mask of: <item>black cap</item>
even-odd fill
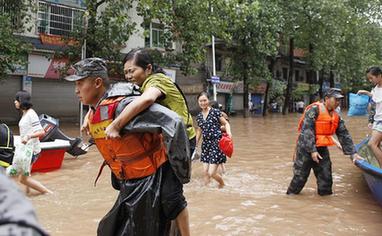
[[[87,58],[75,63],[72,67],[75,72],[74,74],[66,77],[64,79],[68,81],[75,81],[86,78],[87,77],[99,77],[107,79],[108,75],[107,68],[105,60],[104,60],[100,58]]]
[[[343,97],[341,89],[335,88],[331,88],[327,91],[326,96],[329,97],[333,97],[339,99],[344,98],[344,95]]]

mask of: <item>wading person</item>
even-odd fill
[[[221,103],[220,105],[217,101],[211,101],[210,104],[211,107],[217,109],[221,111],[221,115],[229,124],[229,118],[227,114],[223,111],[222,107]],[[225,164],[227,160],[227,156],[225,154],[225,157],[223,161],[219,166],[218,168],[222,176],[226,171]],[[221,124],[220,128],[222,133],[222,135],[226,134],[226,126]]]
[[[331,162],[328,149],[327,147],[335,145],[332,135],[336,134],[341,145],[344,155],[351,155],[352,159],[363,159],[356,153],[352,139],[341,117],[337,114],[335,110],[339,105],[342,98],[341,89],[330,88],[325,97],[323,103],[319,102],[315,102],[307,107],[299,123],[299,136],[297,141],[297,145],[294,163],[294,175],[286,194],[298,194],[303,189],[312,168],[317,179],[318,190],[318,194],[322,196],[332,194],[332,175]]]
[[[371,137],[368,144],[372,150],[378,161],[380,166],[382,166],[382,151],[380,147],[380,144],[382,140],[382,69],[378,67],[374,66],[366,70],[367,75],[367,79],[375,86],[371,92],[364,90],[358,91],[358,94],[365,94],[371,97],[374,108],[371,113],[372,114],[369,118],[369,122],[372,128],[372,132]]]
[[[19,122],[19,126],[20,136],[22,144],[31,144],[33,148],[33,153],[32,157],[31,166],[37,160],[39,156],[41,151],[39,137],[44,136],[45,132],[41,125],[37,114],[32,108],[31,95],[26,91],[20,91],[16,93],[15,98],[14,104],[16,109],[22,111],[22,116]],[[19,181],[27,187],[27,192],[29,192],[29,187],[43,194],[52,192],[43,185],[38,181],[30,177],[30,174],[28,170],[28,175],[24,175],[24,173],[17,173],[12,175],[18,175]]]
[[[122,83],[109,86],[106,64],[101,58],[87,58],[73,65],[76,74],[64,78],[69,81],[75,81],[75,93],[83,103],[92,107],[88,115],[89,131],[104,159],[104,165],[108,165],[114,177],[113,187],[120,191],[117,201],[111,210],[101,221],[98,227],[98,235],[135,235],[139,236],[166,235],[169,229],[170,222],[183,212],[187,205],[183,192],[183,183],[188,182],[190,178],[190,164],[187,133],[181,118],[175,112],[155,103],[136,116],[126,125],[120,128],[119,138],[107,139],[105,129],[122,111],[127,105],[140,97],[139,89],[130,83]],[[188,224],[181,229],[182,235],[189,235]]]
[[[142,95],[126,106],[122,113],[106,128],[106,134],[108,138],[118,138],[120,129],[139,113],[143,111],[151,105],[157,103],[175,112],[182,118],[187,128],[187,132],[189,140],[189,147],[191,155],[195,151],[196,135],[193,125],[192,117],[189,112],[186,99],[179,88],[165,73],[161,68],[156,66],[150,54],[149,49],[132,49],[125,57],[122,62],[124,66],[124,71],[125,79],[130,82],[135,84],[140,87],[140,91]],[[186,207],[178,216],[176,220],[180,230],[183,236],[188,230],[188,211]]]
[[[230,126],[226,119],[222,117],[221,111],[210,106],[208,94],[206,92],[202,92],[197,97],[201,112],[197,115],[196,119],[198,126],[196,139],[198,144],[202,137],[202,148],[200,161],[203,163],[204,176],[206,185],[209,183],[211,178],[215,179],[218,183],[218,187],[221,188],[225,185],[221,175],[217,171],[218,166],[225,162],[226,157],[224,153],[220,150],[219,145],[219,141],[222,136],[221,125],[225,126],[226,134],[231,138],[232,138]]]

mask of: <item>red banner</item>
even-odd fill
[[[71,46],[75,45],[79,43],[78,41],[72,38],[68,39],[64,39],[62,36],[54,35],[50,35],[41,33],[40,35],[40,39],[42,44],[47,44],[61,46],[69,45]]]

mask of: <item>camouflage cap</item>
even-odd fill
[[[107,68],[105,60],[104,60],[100,58],[87,58],[75,63],[71,68],[75,70],[74,74],[66,77],[64,79],[68,81],[75,81],[86,78],[87,77],[98,77],[107,79],[108,75]]]
[[[339,99],[344,98],[344,95],[343,97],[341,89],[335,88],[331,88],[327,91],[326,96],[329,97],[333,97]]]

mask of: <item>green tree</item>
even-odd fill
[[[24,28],[25,22],[28,18],[27,11],[28,5],[22,0],[9,1],[1,0],[0,3],[0,48],[0,80],[5,79],[8,73],[14,71],[16,65],[26,65],[27,61],[27,54],[31,48],[30,49],[30,45],[26,44],[17,34],[22,32],[27,29]]]
[[[276,1],[243,1],[234,0],[230,1],[216,1],[216,11],[214,7],[216,14],[217,24],[220,30],[216,32],[217,36],[225,41],[231,53],[232,62],[232,76],[238,80],[242,80],[244,84],[243,105],[245,111],[244,115],[248,116],[248,102],[249,86],[265,80],[271,80],[271,75],[268,66],[268,60],[269,56],[273,56],[277,54],[278,34],[282,20],[279,13],[280,9]]]
[[[343,40],[339,42],[338,48],[340,48],[336,56],[335,70],[341,77],[341,81],[345,90],[350,91],[355,91],[364,87],[365,83],[368,84],[365,78],[365,72],[366,68],[372,65],[381,65],[382,61],[382,27],[381,23],[382,15],[382,3],[378,0],[373,0],[369,1],[350,1],[348,5],[348,9],[349,20],[343,25],[344,29]]]
[[[191,1],[187,0],[168,1],[166,0],[140,0],[137,8],[140,15],[144,18],[145,24],[147,24],[154,20],[159,21],[164,27],[164,35],[165,46],[169,46],[169,44],[173,42],[180,46],[174,51],[169,47],[162,53],[161,64],[170,63],[174,63],[178,64],[183,72],[187,74],[195,72],[195,65],[205,60],[205,45],[210,41],[213,30],[213,25],[211,21],[210,5],[209,5],[208,1],[198,0]]]
[[[208,22],[208,2],[199,0],[193,1],[186,0],[182,1],[153,1],[147,0],[137,1],[136,5],[134,1],[124,0],[87,0],[85,3],[88,14],[84,19],[83,25],[87,25],[86,29],[79,29],[70,36],[75,37],[80,43],[67,48],[62,54],[69,57],[72,61],[78,60],[82,46],[86,38],[86,56],[89,57],[95,56],[107,59],[108,61],[119,62],[121,58],[121,54],[120,50],[124,48],[128,39],[138,27],[144,27],[154,20],[158,20],[164,27],[165,52],[161,51],[153,50],[153,54],[160,62],[163,65],[176,63],[180,65],[182,71],[187,74],[195,71],[195,64],[203,61],[205,54],[205,50],[204,45],[207,43],[210,36],[210,28]],[[144,21],[142,25],[138,25],[129,18],[127,13],[132,10],[136,10],[138,14],[143,17]],[[173,51],[169,44],[176,41],[181,47],[179,50]],[[114,69],[116,70],[120,69],[120,65],[116,63]]]
[[[284,20],[282,33],[285,40],[293,40],[295,45],[298,47],[307,49],[307,55],[306,59],[311,69],[310,74],[310,82],[316,71],[330,74],[330,85],[334,87],[334,74],[340,76],[342,85],[346,89],[350,89],[356,84],[363,80],[366,65],[374,64],[381,61],[381,45],[380,41],[381,33],[381,28],[378,24],[381,14],[381,3],[379,0],[365,1],[350,1],[344,0],[336,1],[318,0],[320,1],[304,0],[298,0],[294,1],[278,1],[281,7]],[[293,77],[293,71],[289,74],[287,94],[291,94],[291,77]],[[287,109],[290,100],[290,96],[286,96],[284,109]],[[322,96],[322,80],[320,80],[320,92]],[[292,60],[290,60],[290,66],[294,66]],[[293,47],[289,49],[293,52]]]
[[[228,1],[214,0],[208,1],[197,0],[161,1],[145,0],[140,2],[140,8],[145,18],[149,20],[156,19],[166,26],[168,39],[172,41],[180,42],[182,48],[178,51],[168,53],[167,55],[173,55],[174,61],[179,62],[186,73],[191,72],[195,63],[205,60],[205,45],[211,41],[212,34],[217,38],[224,41],[231,60],[230,70],[228,76],[244,81],[243,105],[248,112],[248,89],[251,84],[259,83],[260,80],[265,80],[271,78],[267,64],[267,56],[276,54],[277,50],[277,34],[281,20],[278,13],[279,8],[274,0],[270,1],[261,0],[255,1],[230,0]]]
[[[86,57],[100,57],[106,59],[109,63],[111,74],[117,74],[121,73],[121,68],[120,64],[121,56],[121,49],[126,48],[126,43],[136,28],[136,23],[131,20],[128,14],[133,8],[133,1],[127,0],[86,0],[85,2],[86,12],[81,16],[76,19],[82,27],[75,29],[67,39],[68,40],[75,38],[79,43],[73,45],[69,45],[63,48],[63,50],[57,53],[59,56],[68,57],[72,63],[80,59],[83,45],[86,43]]]

